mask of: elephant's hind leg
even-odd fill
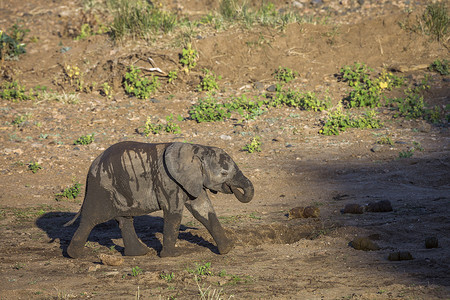
[[[149,252],[149,248],[140,241],[135,231],[133,223],[133,217],[117,217],[116,220],[118,221],[121,231],[125,248],[124,253],[127,256],[138,256],[147,254]]]

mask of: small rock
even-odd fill
[[[369,212],[388,212],[393,211],[391,204],[389,200],[383,200],[375,202],[370,202],[366,207],[366,211]]]
[[[101,268],[101,266],[97,264],[98,265],[91,266],[88,268],[88,272],[94,272]]]
[[[409,251],[400,251],[398,252],[394,252],[389,254],[388,259],[388,260],[393,261],[410,260],[414,259],[413,258],[413,257]]]
[[[305,207],[296,207],[291,209],[288,214],[288,220],[294,219],[297,218],[318,218],[320,215],[320,209],[317,207],[312,206],[309,206]]]
[[[274,137],[272,141],[277,142],[285,143],[284,142],[286,141],[281,137],[276,137],[275,139]]]
[[[277,86],[275,85],[270,85],[267,89],[267,91],[271,92],[275,92],[277,88]]]
[[[100,253],[99,257],[102,263],[102,264],[110,266],[117,266],[122,265],[124,261],[122,257],[113,255],[101,254]]]
[[[363,214],[364,212],[364,206],[358,204],[352,203],[353,204],[349,204],[345,205],[344,209],[341,210],[341,213],[346,214],[344,213],[357,214]]]
[[[261,91],[262,90],[264,89],[264,84],[260,82],[255,82],[254,84],[254,88]]]
[[[222,140],[229,141],[233,138],[232,137],[228,135],[221,135],[220,137]]]
[[[375,146],[371,148],[371,151],[375,153],[375,152],[379,152],[384,148],[380,145],[375,145]]]
[[[359,237],[361,238],[357,238],[350,242],[350,244],[353,248],[357,250],[370,251],[375,251],[380,249],[380,247],[374,242],[367,237]]]
[[[427,237],[425,240],[425,247],[428,249],[434,248],[438,248],[438,239],[435,237]]]

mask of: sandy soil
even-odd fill
[[[116,45],[105,35],[95,35],[83,40],[74,40],[81,25],[96,15],[108,19],[100,10],[87,12],[80,1],[21,1],[7,0],[0,3],[0,29],[5,30],[20,19],[29,30],[27,52],[19,60],[1,62],[1,81],[16,79],[27,87],[44,86],[60,95],[74,93],[74,87],[64,80],[64,67],[79,66],[86,82],[109,83],[115,90],[112,98],[103,97],[97,90],[77,92],[78,102],[73,104],[48,98],[21,102],[0,100],[0,182],[0,299],[196,299],[203,290],[206,299],[450,299],[450,168],[448,123],[435,125],[423,120],[393,119],[393,112],[383,107],[377,109],[384,123],[384,128],[370,130],[350,129],[337,136],[324,136],[318,133],[327,112],[309,112],[287,107],[273,108],[255,120],[240,123],[236,118],[221,122],[199,124],[191,120],[180,121],[181,134],[138,135],[148,116],[160,121],[172,113],[187,118],[190,106],[206,95],[195,90],[205,67],[222,76],[216,97],[223,99],[244,94],[250,97],[259,95],[275,83],[272,73],[280,66],[291,68],[301,74],[287,86],[330,96],[335,106],[350,90],[347,84],[337,81],[335,74],[345,65],[362,62],[373,68],[375,74],[384,68],[401,70],[409,85],[418,84],[428,75],[431,88],[424,92],[425,103],[444,106],[449,104],[450,78],[425,69],[436,59],[449,59],[448,45],[431,40],[428,36],[402,29],[398,24],[416,21],[414,13],[422,13],[427,3],[420,1],[354,1],[327,1],[313,6],[307,1],[297,1],[297,9],[322,21],[317,23],[294,23],[284,29],[255,26],[247,30],[237,25],[221,31],[198,27],[191,44],[199,51],[198,66],[189,74],[182,73],[178,58],[181,51],[176,34],[155,37],[154,41],[129,40]],[[122,256],[123,244],[117,224],[113,221],[97,226],[88,240],[89,256],[84,259],[70,259],[64,253],[76,227],[62,227],[79,209],[82,199],[55,201],[55,195],[74,181],[83,183],[91,161],[112,143],[125,140],[155,142],[184,141],[221,147],[231,155],[255,185],[255,199],[246,205],[227,195],[211,195],[218,215],[237,245],[228,255],[219,255],[209,233],[186,211],[177,246],[186,253],[176,258],[159,258],[163,221],[161,212],[135,218],[135,225],[139,236],[154,251],[143,257]],[[163,71],[177,70],[180,78],[172,84],[164,83],[151,100],[141,100],[125,95],[121,85],[124,72],[131,63],[149,69],[148,57]],[[186,1],[182,4],[162,1],[164,7],[194,19],[218,8],[214,1]],[[340,211],[351,202],[361,205],[380,200],[390,200],[393,211],[344,214]],[[312,205],[320,210],[320,218],[287,218],[291,208]],[[250,154],[241,150],[254,134],[261,136],[262,152]],[[378,245],[378,250],[369,251],[357,250],[349,243],[361,237]],[[100,254],[123,257],[121,266],[109,266],[101,263]],[[79,136],[95,133],[95,143],[85,146],[72,144]],[[408,251],[413,260],[388,261],[389,254]],[[398,154],[414,147],[419,142],[423,151],[415,151],[412,157],[400,159]],[[395,143],[391,146],[376,146],[381,135],[389,135]],[[18,127],[10,123],[16,116],[27,114],[29,119]],[[424,241],[432,236],[438,239],[439,247],[427,249]],[[29,162],[39,162],[43,168],[34,174],[26,168]],[[209,270],[197,276],[193,270],[210,265]],[[286,1],[275,1],[276,7],[285,8]]]

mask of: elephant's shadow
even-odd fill
[[[64,256],[67,256],[67,248],[71,239],[79,225],[79,218],[72,226],[64,227],[63,225],[74,217],[75,213],[61,212],[50,212],[43,215],[36,220],[36,225],[45,232],[52,241],[59,239],[60,243],[60,247]],[[164,218],[147,215],[134,217],[134,225],[138,236],[148,247],[152,248],[159,254],[162,248],[162,244],[155,234],[163,232]],[[101,245],[109,248],[114,246],[114,249],[124,254],[124,248],[114,243],[113,239],[121,239],[122,237],[118,224],[114,219],[98,225],[91,231],[88,242],[97,242]],[[178,238],[207,248],[215,253],[219,253],[217,247],[201,237],[192,235],[187,229],[197,229],[194,227],[189,227],[182,225],[180,227],[180,233]]]

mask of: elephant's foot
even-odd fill
[[[161,258],[166,257],[173,257],[180,256],[181,254],[180,250],[173,248],[175,249],[167,249],[163,247],[162,251],[160,252],[160,256]]]
[[[68,246],[67,250],[67,254],[72,258],[81,258],[86,256],[86,252],[84,248],[84,245],[80,246],[79,245],[75,245],[72,243]]]
[[[124,252],[125,256],[142,256],[147,254],[150,250],[148,247],[141,243],[126,247],[125,248]]]
[[[218,246],[219,253],[222,255],[226,254],[231,251],[234,247],[234,242],[231,240],[227,240],[227,241],[222,243],[219,245]]]

